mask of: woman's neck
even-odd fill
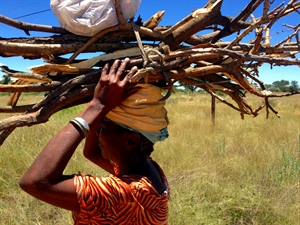
[[[147,170],[149,159],[150,161],[149,157],[145,157],[141,159],[140,157],[130,157],[130,159],[125,162],[124,161],[119,165],[120,169],[120,175],[131,175],[135,174],[140,175],[145,175]]]

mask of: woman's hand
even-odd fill
[[[92,102],[103,106],[107,112],[114,108],[121,103],[124,92],[130,79],[137,71],[137,67],[132,67],[128,73],[124,74],[126,68],[130,61],[127,57],[121,64],[121,60],[115,60],[113,64],[110,68],[108,64],[105,65],[102,70],[101,76],[97,85],[94,92],[94,96]]]
[[[98,128],[103,117],[111,110],[121,103],[121,101],[129,95],[135,92],[134,90],[124,93],[129,86],[129,79],[136,73],[137,67],[131,68],[129,72],[125,76],[124,74],[126,67],[131,60],[127,57],[122,63],[118,60],[114,61],[113,65],[109,68],[107,63],[102,70],[102,73],[98,83],[95,89],[94,94],[93,100],[88,104],[86,110],[84,110],[80,116],[84,118],[89,124],[91,129],[86,139],[84,150],[83,152],[85,157],[94,163],[111,173],[113,172],[113,168],[109,160],[104,159],[99,148],[99,138],[96,132]]]

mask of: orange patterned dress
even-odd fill
[[[166,225],[168,222],[168,213],[169,191],[167,180],[161,168],[153,161],[157,165],[160,170],[162,178],[167,188],[163,194],[158,193],[148,178],[138,175],[125,175],[118,177],[112,174],[105,178],[100,178],[88,175],[84,175],[80,173],[74,177],[74,184],[80,206],[80,213],[73,213],[74,224],[77,225],[91,224],[100,225],[100,224],[111,225],[115,224],[120,225]]]

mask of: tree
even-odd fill
[[[189,91],[193,92],[197,90],[198,87],[196,86],[185,84],[184,82],[180,81],[178,81],[179,85],[184,88],[185,91]]]
[[[292,93],[294,93],[300,90],[299,89],[298,81],[292,80],[291,83],[290,88],[290,92]]]
[[[265,88],[268,90],[271,90],[273,87],[273,85],[271,84],[265,84]]]
[[[290,82],[286,80],[279,80],[281,81],[276,81],[272,83],[274,88],[278,88],[279,90],[283,92],[287,92],[289,89]]]
[[[197,90],[199,88],[196,86],[190,85],[186,85],[185,88],[190,91],[193,92]]]
[[[0,84],[7,84],[11,83],[12,80],[11,77],[6,74],[4,74],[2,80],[0,80]]]

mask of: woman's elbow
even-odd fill
[[[21,189],[28,193],[32,195],[33,194],[39,192],[43,192],[49,188],[49,185],[44,181],[35,179],[29,175],[25,174],[20,178],[19,183],[19,185]]]

